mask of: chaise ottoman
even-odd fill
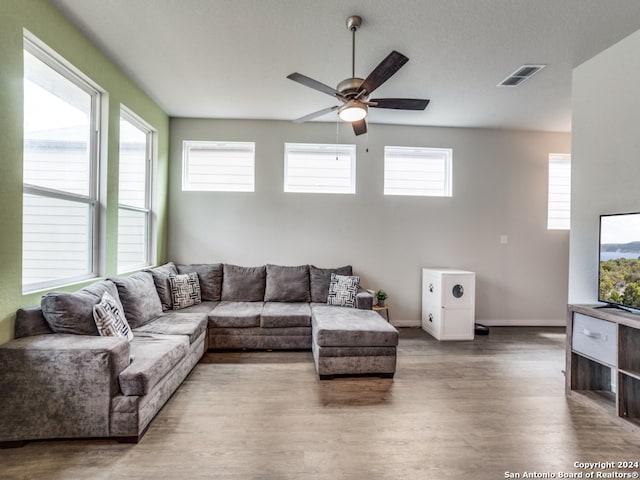
[[[398,341],[398,331],[375,311],[320,304],[312,304],[312,350],[317,372],[321,380],[330,379],[337,375],[376,374],[383,378],[393,378],[396,367],[396,352]]]

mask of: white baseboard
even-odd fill
[[[477,323],[487,326],[524,326],[547,327],[566,327],[566,319],[510,319],[506,320],[486,319],[484,320],[477,320]]]
[[[392,323],[393,326],[401,328],[417,328],[421,327],[421,323],[420,320],[397,320],[393,319],[391,323]]]
[[[547,327],[562,327],[566,326],[566,319],[521,319],[499,320],[492,319],[492,320],[487,319],[485,320],[477,320],[477,323],[487,326],[524,326]],[[399,320],[393,319],[391,323],[396,327],[403,328],[420,328],[421,324],[420,320]]]

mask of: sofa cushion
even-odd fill
[[[347,347],[386,346],[396,346],[398,342],[398,331],[381,317],[378,313],[370,310],[364,310],[317,304],[312,306],[312,331],[316,344],[320,346]]]
[[[127,338],[130,342],[133,338],[133,334],[126,319],[122,308],[108,292],[104,292],[101,301],[93,307],[93,312],[94,318],[98,331],[101,336],[109,336],[122,337]]]
[[[126,277],[116,277],[111,279],[116,285],[126,317],[132,329],[138,328],[159,316],[162,312],[162,305],[156,290],[152,275],[148,272],[139,272]]]
[[[176,312],[172,311],[163,313],[157,318],[141,327],[134,329],[135,334],[149,333],[171,335],[184,335],[188,336],[190,344],[193,344],[207,328],[207,313],[186,313],[182,310]]]
[[[160,335],[146,334],[140,336],[136,335],[131,343],[131,353],[134,359],[130,365],[120,373],[119,378],[120,389],[125,396],[140,396],[149,393],[181,360],[187,356],[189,348],[189,338],[184,335]]]
[[[191,306],[183,309],[175,313],[201,313],[207,315],[221,302],[203,301],[202,303]],[[164,313],[170,313],[169,311]]]
[[[104,293],[108,292],[122,308],[122,304],[116,286],[111,281],[105,280],[88,286],[78,291],[70,293],[64,292],[50,292],[41,299],[42,312],[52,332],[85,335],[99,335],[93,316],[93,306],[100,301]]]
[[[194,272],[198,274],[201,291],[201,297],[203,301],[220,301],[221,297],[223,273],[223,265],[220,263],[212,264],[180,264],[176,265],[179,274],[182,274]]]
[[[224,301],[249,302],[264,302],[265,290],[266,270],[265,266],[255,267],[245,267],[227,264],[224,264],[224,269],[221,299]]]
[[[172,296],[173,310],[178,310],[201,303],[201,293],[199,281],[197,273],[192,272],[187,274],[171,275],[169,277],[169,283]]]
[[[356,296],[358,292],[359,284],[359,276],[345,276],[332,273],[327,302],[328,305],[332,305],[346,307],[355,307]]]
[[[309,265],[293,266],[268,265],[266,267],[266,282],[264,302],[310,302],[309,277]]]
[[[260,326],[264,328],[277,328],[300,327],[307,327],[311,325],[311,309],[308,303],[294,303],[272,302],[266,302],[264,306],[260,319]]]
[[[331,274],[334,273],[340,275],[352,276],[352,266],[346,266],[335,268],[319,268],[311,265],[309,266],[310,280],[310,287],[311,301],[314,302],[327,303],[329,286],[331,279]]]
[[[242,328],[253,327],[258,327],[260,324],[260,318],[263,308],[264,302],[233,302],[223,301],[208,315],[210,327],[238,327]]]
[[[167,264],[143,271],[148,271],[152,275],[156,289],[164,311],[172,309],[172,296],[168,279],[169,275],[175,275],[179,273],[174,263],[172,262],[165,263]]]

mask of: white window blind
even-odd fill
[[[255,162],[255,144],[250,142],[183,141],[183,191],[215,191],[238,192],[255,192],[254,166]]]
[[[97,161],[97,145],[100,92],[80,74],[62,62],[44,46],[30,36],[24,37],[24,128],[23,151],[23,291],[27,292],[90,278],[97,274],[97,225],[98,220]]]
[[[549,154],[548,199],[548,229],[570,229],[571,176],[571,154]]]
[[[448,197],[452,196],[452,149],[444,148],[430,148],[408,147],[385,146],[384,153],[384,195],[424,196],[437,196]]]
[[[355,194],[356,150],[355,145],[309,144],[285,143],[284,192],[351,194]]]
[[[144,122],[123,106],[121,106],[119,158],[119,203],[118,226],[118,272],[121,273],[151,265],[152,236],[151,217],[151,200],[153,153],[153,130]]]

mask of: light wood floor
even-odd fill
[[[22,449],[0,450],[0,479],[322,479],[421,479],[503,479],[506,472],[579,472],[573,462],[631,460],[640,462],[640,437],[611,422],[606,416],[564,398],[564,330],[555,328],[492,328],[489,337],[478,337],[472,342],[438,343],[419,329],[402,329],[396,379],[344,378],[320,382],[316,377],[310,352],[240,352],[207,354],[157,417],[139,445],[123,445],[110,440],[43,441],[30,443]]]

